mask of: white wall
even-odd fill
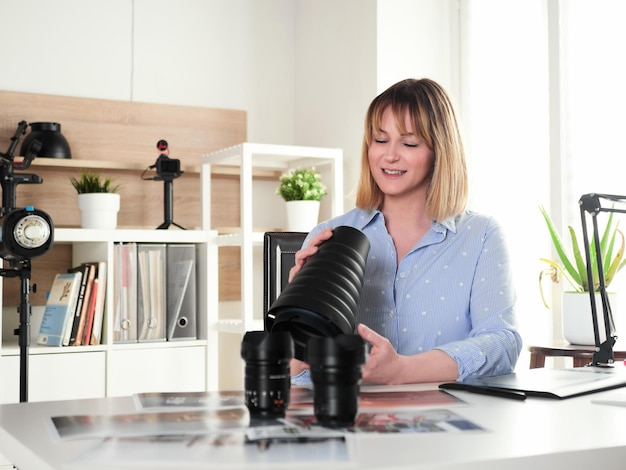
[[[248,110],[248,140],[292,144],[294,137],[294,26],[295,3],[290,0],[112,0],[105,2],[90,0],[58,0],[54,2],[35,0],[3,0],[0,4],[0,17],[3,23],[0,33],[0,60],[3,72],[0,76],[0,89],[15,91]]]
[[[406,78],[430,78],[437,81],[448,90],[451,95],[458,97],[459,52],[458,33],[458,0],[380,0],[378,4],[377,14],[378,40],[377,92],[381,92],[394,83]]]
[[[358,176],[363,117],[368,104],[377,93],[401,78],[430,76],[456,91],[455,73],[454,18],[456,0],[111,0],[104,2],[92,0],[58,0],[50,3],[37,0],[3,0],[0,4],[0,63],[5,72],[0,75],[0,89],[4,90],[174,104],[242,109],[248,112],[248,140],[255,142],[336,147],[344,149],[345,192],[354,190]],[[353,206],[353,198],[346,198],[346,209]]]
[[[295,141],[299,144],[342,148],[344,152],[344,186],[346,193],[345,209],[349,209],[355,204],[353,195],[359,175],[364,116],[368,105],[376,95],[400,79],[429,77],[439,81],[454,92],[458,89],[456,78],[458,50],[455,45],[457,0],[299,0],[296,15],[296,124]]]

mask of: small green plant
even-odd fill
[[[327,193],[326,186],[322,183],[320,174],[313,168],[298,168],[280,176],[279,180],[280,184],[275,193],[280,196],[286,201],[307,200],[320,201]]]
[[[590,292],[588,281],[584,249],[581,251],[575,231],[571,226],[568,227],[572,248],[571,258],[566,251],[563,243],[551,219],[543,206],[538,206],[545,221],[560,262],[542,257],[541,260],[547,263],[557,270],[572,286],[578,292]],[[601,236],[600,245],[605,286],[609,286],[614,277],[626,264],[626,260],[622,260],[624,254],[625,244],[624,234],[618,229],[618,223],[613,226],[613,212],[608,217],[607,223]],[[599,287],[597,263],[594,241],[590,240],[590,250],[593,280],[593,290],[597,291]],[[616,241],[619,245],[614,254]]]
[[[112,177],[103,178],[97,173],[86,170],[79,170],[79,178],[70,177],[70,182],[76,190],[78,194],[91,193],[115,193],[119,190],[119,185],[112,186]]]

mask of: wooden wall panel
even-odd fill
[[[0,148],[5,152],[19,121],[36,122],[58,122],[71,147],[73,159],[99,160],[113,162],[132,162],[152,164],[158,155],[156,144],[161,138],[168,141],[172,158],[179,158],[182,165],[198,165],[200,155],[246,141],[246,115],[245,111],[84,98],[0,91]]]
[[[53,121],[61,123],[62,131],[72,148],[72,159],[66,162],[55,159],[37,158],[25,173],[33,173],[43,178],[43,184],[21,184],[16,189],[16,207],[32,205],[48,213],[56,227],[79,227],[80,221],[76,193],[69,180],[69,176],[77,176],[80,167],[95,167],[104,176],[111,176],[120,184],[121,206],[118,221],[119,228],[155,228],[164,221],[163,199],[165,187],[163,181],[145,181],[140,178],[143,170],[154,163],[158,155],[155,143],[160,139],[168,140],[171,158],[180,159],[184,174],[173,181],[174,210],[173,220],[187,229],[199,228],[201,223],[200,157],[205,153],[246,142],[246,113],[242,111],[81,98],[0,91],[0,152],[6,152],[19,122]],[[213,167],[212,227],[239,227],[240,192],[238,168]],[[31,304],[44,305],[46,292],[55,274],[66,270],[71,264],[71,245],[56,245],[46,255],[32,260],[32,283],[39,286],[31,295]],[[239,277],[239,250],[226,250],[220,253],[220,300],[234,300],[240,298]],[[20,296],[20,280],[4,278],[3,304],[7,306],[18,305]],[[147,174],[154,177],[154,169]],[[15,156],[19,155],[19,144]]]

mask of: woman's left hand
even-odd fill
[[[382,336],[363,324],[359,324],[357,330],[360,336],[368,343],[372,346],[365,364],[362,369],[362,377],[364,382],[391,384],[400,382],[400,374],[402,371],[401,358],[403,357],[398,354],[390,343],[388,339]]]

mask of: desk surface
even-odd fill
[[[399,469],[502,469],[511,470],[533,468],[615,468],[616,462],[626,462],[626,407],[594,404],[591,399],[608,398],[626,393],[624,388],[560,401],[530,397],[524,401],[520,401],[456,391],[450,393],[462,399],[464,403],[444,406],[487,430],[471,432],[415,434],[347,434],[346,440],[351,463],[323,463],[324,470],[354,468]],[[54,437],[49,427],[50,416],[91,415],[133,413],[137,411],[131,397],[116,398],[1,405],[0,410],[0,453],[4,454],[21,470],[73,469],[81,466],[69,464],[95,446],[99,440],[62,441]],[[418,386],[392,387],[397,390],[416,390],[437,388],[435,383]],[[320,463],[314,465],[304,459],[297,463],[299,469],[320,468]],[[89,463],[89,469],[112,468]],[[244,468],[270,468],[266,465],[256,464]],[[149,469],[170,467],[150,465]],[[200,468],[213,468],[209,462]],[[117,466],[113,468],[143,468]],[[176,465],[177,470],[188,467]],[[229,469],[242,468],[229,465]],[[289,468],[283,464],[280,468]]]

